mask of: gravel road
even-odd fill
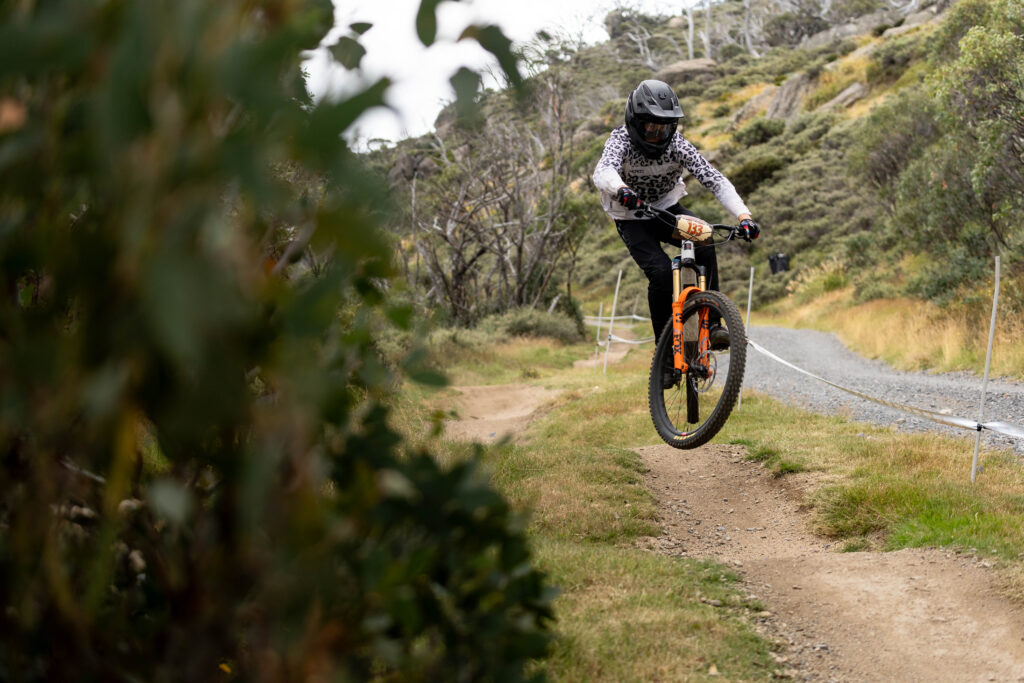
[[[749,338],[776,355],[803,369],[836,383],[891,402],[945,413],[951,416],[977,420],[983,378],[965,372],[951,373],[907,372],[896,370],[882,361],[865,359],[849,350],[835,335],[812,330],[754,326],[749,329]],[[838,414],[851,419],[881,425],[894,425],[899,429],[909,431],[935,430],[973,439],[973,432],[942,425],[856,397],[799,373],[759,353],[749,346],[743,386],[768,394],[785,402],[827,415]],[[1001,421],[1024,427],[1024,383],[989,379],[983,422]],[[1013,448],[1024,457],[1024,441],[984,430],[983,446]]]

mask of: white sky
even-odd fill
[[[360,40],[367,51],[362,63],[363,80],[339,67],[330,69],[323,49],[314,53],[306,64],[310,75],[309,84],[316,98],[330,92],[344,92],[383,75],[391,77],[394,82],[386,101],[395,110],[377,109],[366,113],[355,125],[355,139],[364,141],[375,138],[396,140],[429,132],[442,106],[455,97],[448,80],[460,66],[483,67],[494,60],[474,41],[453,42],[470,23],[497,23],[513,41],[529,40],[541,29],[581,36],[589,43],[608,39],[602,23],[604,16],[616,5],[630,6],[649,14],[671,15],[680,13],[692,0],[538,0],[466,0],[459,2],[443,2],[438,9],[438,42],[428,49],[422,46],[415,32],[415,19],[420,0],[334,0],[336,29],[325,43],[332,44],[339,34],[348,33],[348,25],[359,20],[374,25]]]

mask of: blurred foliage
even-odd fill
[[[410,355],[392,372],[373,347],[380,328],[409,328],[412,310],[385,297],[392,252],[376,218],[388,197],[340,137],[365,110],[382,104],[388,81],[371,82],[344,98],[311,102],[299,68],[302,52],[316,47],[332,25],[332,5],[326,0],[223,0],[219,2],[56,0],[0,4],[0,399],[0,679],[9,681],[336,680],[513,680],[523,678],[526,662],[545,655],[550,600],[542,575],[532,568],[521,523],[480,472],[475,459],[443,470],[427,452],[410,452],[388,425],[387,393],[402,374],[426,383],[444,382]],[[357,69],[367,24],[355,24],[331,51],[341,65]],[[507,42],[490,26],[470,35],[508,64]],[[438,0],[424,0],[417,27],[427,43]]]

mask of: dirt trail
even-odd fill
[[[467,386],[454,387],[458,394],[454,401],[458,419],[445,421],[445,432],[450,438],[487,443],[496,441],[507,435],[517,435],[533,419],[541,407],[561,392],[531,385],[517,384],[513,385]]]
[[[768,606],[757,619],[758,628],[788,646],[779,659],[779,669],[800,681],[1024,681],[1024,611],[999,597],[991,572],[978,559],[937,550],[906,550],[888,553],[839,553],[825,540],[808,532],[808,512],[802,509],[803,489],[810,484],[807,474],[776,479],[758,464],[745,460],[742,446],[711,445],[685,453],[664,445],[637,449],[648,468],[647,483],[657,498],[664,535],[647,541],[652,549],[670,555],[709,558],[731,565],[744,578],[746,590]]]
[[[647,468],[646,483],[657,499],[663,535],[644,540],[641,545],[666,555],[713,559],[731,566],[743,577],[747,593],[767,606],[753,621],[758,629],[783,646],[777,658],[779,676],[809,681],[929,682],[936,681],[1024,681],[1024,610],[1000,597],[989,562],[940,550],[841,553],[826,540],[809,532],[809,512],[802,507],[806,491],[815,485],[811,474],[794,474],[778,480],[757,463],[746,460],[743,446],[714,445],[683,452],[665,445],[637,448]],[[457,387],[460,420],[448,422],[447,431],[454,438],[494,441],[507,433],[517,435],[558,392],[528,385]]]

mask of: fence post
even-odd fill
[[[609,321],[608,336],[603,372],[606,374],[607,370],[608,357],[612,341],[612,333],[620,284],[621,280],[622,270],[620,269],[618,276],[613,302],[611,316]]]
[[[600,302],[598,319],[597,322],[597,331],[595,343],[595,348],[594,359],[595,367],[597,362],[600,345],[600,334],[602,322],[603,310],[603,302],[604,301]]]
[[[748,288],[748,298],[746,316],[745,330],[749,336],[750,319],[752,300],[752,293],[755,267],[751,266],[750,271],[750,276]],[[737,407],[737,411],[741,410],[742,402],[742,386],[738,398]]]
[[[972,463],[971,478],[972,485],[975,481],[978,468],[978,461],[981,437],[981,425],[984,420],[984,411],[993,345],[1000,285],[1000,256],[995,255],[995,283],[986,360],[982,391],[980,401],[978,423],[979,427],[977,432]]]

